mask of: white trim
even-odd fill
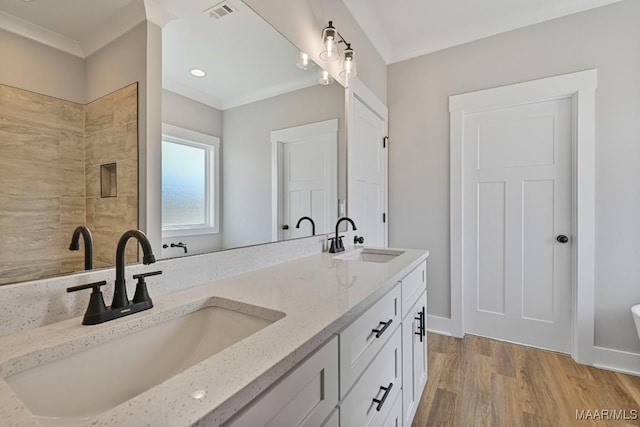
[[[283,177],[282,172],[282,144],[294,142],[320,136],[329,136],[333,138],[334,143],[331,144],[329,154],[331,158],[329,175],[331,179],[329,191],[329,211],[337,216],[337,156],[338,134],[338,119],[331,119],[329,120],[282,129],[272,131],[270,136],[272,148],[272,164],[271,168],[272,172],[272,224],[271,228],[272,232],[272,241],[278,241],[283,240],[281,225],[283,216],[282,208],[283,204],[283,196],[280,191]]]
[[[598,368],[610,370],[627,374],[638,376],[640,376],[640,354],[605,348],[596,346],[593,349],[593,366]]]
[[[462,222],[463,202],[463,186],[462,150],[464,117],[467,113],[525,104],[549,99],[572,98],[575,124],[572,145],[573,167],[572,175],[573,185],[572,217],[574,242],[573,253],[573,305],[572,356],[579,363],[592,364],[594,359],[594,307],[595,217],[594,213],[595,161],[595,90],[597,86],[597,70],[594,69],[464,94],[450,97],[451,133],[450,186],[451,286],[451,331],[454,336],[464,336],[463,258],[462,254],[464,234]]]
[[[451,327],[452,319],[431,315],[427,315],[427,323],[426,321],[427,331],[441,335],[452,336]]]
[[[350,211],[350,200],[349,196],[351,184],[349,177],[350,164],[349,143],[354,137],[352,133],[351,119],[353,116],[354,100],[357,99],[384,121],[384,133],[388,136],[388,108],[360,79],[354,78],[345,89],[345,94],[346,108],[345,117],[347,140],[347,153],[346,157],[347,167],[346,177],[347,183],[347,192],[346,196],[347,202],[347,216]],[[389,217],[388,194],[388,161],[389,143],[383,151],[383,162],[385,169],[383,174],[384,178],[384,182],[383,186],[384,190],[384,211],[387,217],[384,226],[384,247],[388,247],[388,231]]]
[[[212,212],[207,205],[207,216],[213,216],[212,222],[213,226],[199,227],[186,227],[182,228],[178,227],[165,229],[163,225],[161,232],[162,238],[214,234],[220,233],[220,214],[221,210],[220,185],[220,139],[214,136],[205,134],[199,132],[165,123],[162,123],[162,138],[175,142],[198,147],[209,146],[214,159],[208,159],[209,162],[213,162],[213,177],[209,173],[210,168],[207,168],[207,177],[209,192],[209,197],[213,198],[214,207]]]

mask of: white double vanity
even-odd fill
[[[0,415],[3,426],[81,425],[104,426],[218,426],[410,426],[427,379],[426,324],[426,263],[428,252],[416,250],[355,250],[339,255],[318,253],[264,267],[225,277],[201,280],[193,264],[210,265],[213,255],[158,262],[154,267],[166,273],[148,281],[154,308],[95,326],[82,326],[80,316],[34,328],[19,326],[20,330],[0,338]],[[233,265],[218,265],[218,269],[234,271]],[[180,279],[184,283],[182,291],[176,284]],[[130,268],[143,271],[142,265]]]

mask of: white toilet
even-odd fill
[[[634,320],[634,321],[639,338],[640,338],[640,304],[638,304],[632,307],[631,308],[632,313]]]

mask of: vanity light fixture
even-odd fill
[[[299,51],[297,60],[296,65],[299,69],[306,70],[313,68],[315,64],[310,58],[308,54],[304,52],[300,52]]]
[[[323,29],[322,34],[322,50],[319,56],[324,60],[330,62],[334,61],[342,57],[342,66],[339,74],[348,82],[351,79],[356,76],[356,66],[354,52],[351,46],[334,27],[332,21],[328,21],[328,26]],[[346,47],[341,56],[339,49],[339,43],[344,43]]]
[[[330,85],[334,80],[327,70],[320,69],[318,83],[325,86]]]
[[[191,69],[190,72],[190,74],[196,77],[202,77],[206,76],[206,72],[204,70],[198,69]]]

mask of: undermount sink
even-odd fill
[[[111,409],[172,377],[262,329],[283,317],[283,313],[261,308],[249,312],[258,311],[264,318],[219,306],[215,302],[197,310],[115,339],[51,362],[9,376],[4,379],[40,423],[47,425],[69,425],[86,422],[92,417]],[[244,304],[233,301],[231,305],[234,309]]]
[[[374,263],[386,263],[394,259],[398,256],[403,254],[405,252],[403,251],[387,249],[367,248],[360,248],[332,257],[335,259],[350,261],[369,262]]]

